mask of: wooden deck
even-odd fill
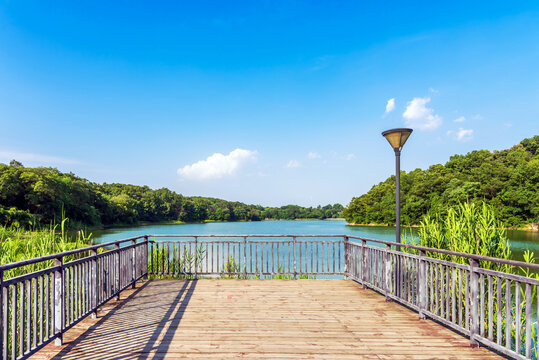
[[[61,348],[49,345],[31,358],[36,359],[199,359],[235,359],[239,358],[260,359],[433,359],[496,359],[500,357],[483,348],[470,348],[469,340],[432,321],[420,321],[416,313],[396,303],[386,302],[383,296],[370,290],[365,290],[353,281],[335,280],[194,280],[152,280],[140,284],[136,290],[125,291],[120,302],[111,301],[100,311],[98,319],[87,319],[65,334],[66,344]]]

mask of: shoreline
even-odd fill
[[[68,229],[67,231],[91,231],[100,230],[104,231],[116,228],[132,227],[156,225],[182,225],[195,224],[218,223],[233,223],[248,222],[271,221],[346,221],[345,218],[333,218],[321,219],[309,218],[287,219],[272,219],[269,218],[261,220],[253,221],[245,220],[231,221],[209,220],[194,222],[174,221],[152,222],[148,222],[146,221],[133,224],[118,224],[95,226]],[[514,227],[506,227],[505,230],[512,230],[536,232],[539,232],[539,224],[533,223],[520,228]],[[346,226],[357,227],[395,227],[395,224],[379,224],[373,223],[365,224],[347,223]],[[420,225],[401,225],[402,228],[420,228]]]
[[[127,223],[123,223],[106,225],[98,225],[94,226],[80,227],[68,228],[67,231],[79,231],[81,230],[86,231],[103,230],[103,231],[112,229],[116,228],[133,227],[141,226],[160,225],[182,225],[195,224],[218,223],[232,223],[251,222],[274,221],[345,221],[345,218],[331,218],[323,219],[309,218],[287,219],[275,219],[268,218],[261,220],[241,220],[233,221],[211,220],[195,221],[191,222],[177,221],[160,221],[154,222],[144,221],[131,224]]]
[[[539,231],[539,225],[533,223],[520,228],[516,227],[506,227],[503,229],[507,230],[511,230],[526,231],[535,232]],[[365,224],[347,223],[346,227],[347,226],[368,227],[395,227],[395,225],[391,224]],[[419,228],[422,226],[418,225],[401,225],[401,228]]]

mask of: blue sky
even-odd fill
[[[0,163],[15,158],[29,166],[52,166],[98,182],[118,182],[169,188],[186,195],[210,196],[264,205],[348,203],[352,196],[360,195],[394,172],[394,154],[380,132],[393,127],[413,126],[414,131],[402,153],[402,168],[407,171],[448,161],[450,155],[480,149],[501,150],[539,133],[539,1],[437,2],[281,1],[209,2],[79,2],[1,1],[0,6]]]

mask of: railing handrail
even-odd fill
[[[245,238],[254,237],[270,238],[301,237],[339,237],[341,238],[345,236],[349,237],[348,235],[338,234],[221,234],[223,235],[215,234],[206,234],[202,235],[188,234],[179,234],[165,235],[167,234],[150,235],[148,234],[143,236],[152,237],[184,237],[213,238],[219,237],[232,238],[240,238],[247,237]]]

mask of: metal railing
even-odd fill
[[[516,268],[526,268],[539,271],[539,265],[522,262],[409,245],[396,245],[395,243],[345,235],[347,264],[347,275],[367,287],[373,288],[391,299],[418,311],[420,318],[429,317],[470,337],[471,345],[483,344],[512,358],[519,359],[537,359],[539,339],[537,316],[539,312],[539,303],[537,295],[538,279],[485,268],[493,264]],[[445,255],[454,259],[466,259],[468,264],[430,257],[428,253]]]
[[[62,345],[63,333],[91,314],[96,315],[98,308],[129,286],[134,286],[136,281],[147,274],[147,238],[138,237],[22,261],[0,266],[0,360],[15,359],[25,359],[55,339],[56,345]],[[35,272],[4,279],[4,272],[46,262],[55,264]],[[65,263],[64,258],[77,258]],[[145,242],[136,242],[143,238]]]
[[[53,340],[60,345],[64,333],[87,316],[96,314],[98,308],[143,277],[181,277],[188,278],[207,277],[267,278],[330,277],[345,276],[381,293],[389,300],[399,302],[418,312],[421,319],[429,317],[468,336],[472,345],[483,344],[515,359],[537,359],[538,343],[537,314],[539,310],[537,291],[539,280],[499,270],[504,267],[539,269],[539,265],[422,247],[400,245],[390,242],[346,235],[146,235],[0,266],[0,360],[27,358]],[[9,278],[3,276],[11,270],[42,263],[42,270]]]
[[[254,277],[289,276],[295,278],[299,275],[305,276],[326,275],[344,275],[344,244],[342,235],[153,235],[152,238],[159,239],[182,238],[186,240],[169,240],[151,241],[149,247],[149,275],[205,276],[205,275]]]

